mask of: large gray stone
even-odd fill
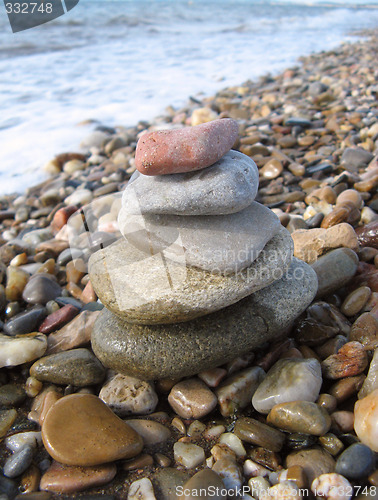
[[[202,170],[185,173],[151,176],[144,175],[136,171],[131,178],[123,194],[122,204],[125,213],[134,215],[143,214],[162,214],[191,216],[196,215],[218,215],[235,213],[247,207],[254,199],[257,193],[259,177],[258,170],[253,160],[240,152],[231,150],[211,166]]]
[[[259,203],[253,201],[247,208],[235,214],[212,216],[143,215],[128,215],[121,209],[118,219],[120,231],[129,242],[148,256],[157,254],[163,251],[166,259],[215,273],[232,274],[248,267],[256,259],[267,243],[279,230],[281,226],[279,219],[270,209]]]
[[[145,253],[138,250],[123,238],[117,242],[91,256],[89,263],[89,270],[91,282],[102,303],[114,313],[132,323],[143,324],[161,324],[187,321],[221,309],[238,301],[254,292],[267,286],[277,279],[281,278],[291,261],[293,253],[293,243],[290,235],[286,229],[282,227],[277,234],[266,246],[256,261],[248,268],[234,275],[222,276],[167,260],[163,253],[147,257]]]
[[[168,325],[155,325],[147,326],[130,324],[104,309],[96,321],[92,336],[92,348],[103,364],[121,373],[136,376],[146,380],[187,376],[224,364],[236,356],[258,347],[266,341],[274,339],[309,305],[317,290],[317,277],[309,265],[294,258],[291,266],[283,278],[266,288],[255,293],[231,306],[193,321]]]

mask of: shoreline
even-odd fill
[[[374,403],[365,400],[377,387],[373,353],[377,353],[378,295],[378,253],[376,237],[378,202],[378,93],[376,61],[378,35],[364,32],[368,39],[343,44],[336,49],[300,58],[298,64],[273,77],[265,75],[200,100],[192,98],[182,109],[167,108],[166,115],[119,130],[101,127],[86,139],[90,153],[84,155],[73,152],[61,154],[48,163],[51,178],[21,194],[0,196],[0,322],[5,335],[0,335],[0,415],[0,435],[9,436],[25,431],[38,431],[48,409],[63,396],[78,392],[97,395],[107,382],[89,378],[80,388],[73,381],[78,369],[70,371],[63,361],[55,363],[49,379],[43,382],[29,372],[33,362],[43,363],[44,356],[85,348],[90,353],[90,336],[101,305],[91,285],[87,265],[90,249],[77,247],[72,255],[68,239],[67,219],[81,207],[92,202],[96,216],[92,237],[93,251],[118,237],[116,220],[119,197],[135,167],[133,158],[137,139],[144,130],[195,125],[211,119],[229,117],[238,120],[240,136],[235,148],[254,159],[260,171],[260,183],[257,201],[273,209],[295,240],[295,256],[321,269],[326,256],[342,275],[335,283],[334,272],[323,272],[322,293],[281,337],[200,377],[214,396],[220,383],[227,385],[231,395],[226,403],[219,396],[216,407],[198,419],[176,415],[166,397],[179,380],[162,380],[149,384],[144,394],[153,408],[143,413],[134,410],[135,396],[127,396],[128,416],[161,424],[156,434],[165,437],[160,443],[145,447],[143,455],[109,464],[110,471],[88,469],[86,478],[77,479],[78,467],[56,468],[44,447],[33,444],[33,463],[9,480],[0,475],[0,495],[7,486],[11,500],[19,487],[31,493],[41,488],[52,492],[50,498],[81,498],[79,483],[84,481],[86,494],[113,500],[126,498],[130,485],[141,478],[149,479],[157,500],[170,500],[173,486],[184,486],[191,476],[215,462],[217,473],[227,481],[230,466],[235,487],[253,485],[252,477],[263,476],[263,490],[283,480],[287,468],[298,488],[310,491],[314,478],[333,473],[341,453],[357,441],[352,422],[361,418],[353,405],[364,396],[364,415],[371,420],[371,436],[367,430],[363,442],[376,447]],[[250,369],[266,372],[279,361],[290,359],[316,362],[323,369],[320,393],[308,398],[317,402],[327,424],[315,435],[311,432],[312,416],[305,425],[267,435],[259,426],[267,419],[251,405],[252,389],[242,381]],[[350,458],[337,479],[339,488],[365,486],[366,494],[355,495],[360,500],[371,500],[378,481],[376,465],[371,463],[356,480],[352,474],[360,461]],[[172,446],[177,443],[201,447],[207,459],[187,468],[178,460]],[[255,419],[258,441],[238,440],[233,433],[234,425],[246,421],[243,417]],[[39,341],[47,347],[25,359],[28,350],[22,342],[34,342],[37,330]],[[3,440],[0,444],[0,465],[8,464],[12,455]],[[6,341],[15,343],[10,362],[1,356]],[[343,254],[356,260],[352,271],[343,268]],[[277,433],[285,444],[277,450],[275,441]],[[35,279],[46,282],[44,286],[33,290]],[[336,355],[344,347],[344,361]],[[282,381],[282,394],[288,389]],[[227,435],[220,444],[220,434]]]

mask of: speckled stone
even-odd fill
[[[45,419],[42,426],[42,437],[44,445],[49,454],[58,462],[66,465],[87,466],[93,466],[115,461],[120,459],[131,458],[139,454],[143,447],[143,440],[133,429],[120,419],[96,396],[85,394],[73,394],[62,398],[52,406]]]
[[[214,164],[202,170],[180,174],[175,174],[160,176],[147,176],[136,171],[129,181],[122,197],[122,209],[124,213],[129,215],[148,214],[162,214],[191,216],[196,215],[218,215],[235,213],[247,207],[256,197],[258,185],[258,170],[252,159],[237,151],[230,151]]]
[[[270,209],[259,203],[253,201],[249,206],[234,214],[212,216],[142,215],[128,215],[122,208],[118,217],[119,229],[128,242],[138,250],[142,251],[147,259],[163,253],[166,259],[187,267],[195,267],[212,273],[232,275],[249,267],[258,257],[266,245],[278,232],[282,227],[278,218]],[[265,231],[260,231],[263,226]]]
[[[235,275],[225,276],[186,266],[164,259],[161,253],[146,259],[146,254],[138,250],[122,238],[114,244],[92,255],[89,261],[89,272],[91,281],[96,292],[102,303],[116,315],[132,323],[151,325],[187,321],[223,308],[236,302],[256,291],[267,286],[280,277],[280,271],[284,271],[289,265],[292,258],[293,247],[291,238],[286,229],[282,228],[276,236],[265,246],[264,250],[251,266]]]
[[[173,386],[168,397],[168,402],[176,413],[183,418],[192,419],[197,419],[203,417],[212,411],[217,406],[217,399],[215,395],[204,382],[196,378],[184,380]]]
[[[209,368],[221,365],[238,355],[247,352],[265,341],[276,337],[277,333],[283,331],[305,308],[312,301],[317,285],[316,278],[309,265],[294,259],[286,277],[268,287],[221,311],[193,321],[171,325],[158,325],[146,326],[129,324],[105,310],[100,313],[92,334],[92,347],[96,355],[105,366],[111,367],[118,372],[135,376],[148,380],[176,377],[195,374]]]

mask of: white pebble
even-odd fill
[[[38,359],[43,356],[47,348],[47,337],[41,333],[34,336],[10,337],[10,336],[0,334],[0,368],[8,366],[15,366]]]
[[[267,479],[261,476],[257,476],[259,477],[255,477],[251,478],[248,482],[248,485],[251,491],[252,496],[258,500],[259,500],[264,493],[270,488],[270,484]]]
[[[10,436],[5,439],[5,446],[13,452],[15,452],[21,449],[26,445],[30,446],[34,448],[41,445],[42,441],[41,432],[31,431],[27,431],[29,432],[24,432],[16,434]]]
[[[326,473],[328,474],[323,474],[313,480],[311,487],[311,491],[313,492],[316,497],[323,497],[327,500],[348,500],[352,497],[353,489],[351,485],[347,479],[343,476],[339,474],[335,473]]]
[[[203,449],[199,446],[194,444],[181,442],[176,442],[174,445],[174,457],[177,462],[185,467],[189,469],[197,466],[201,464],[205,459],[205,454]]]
[[[243,471],[245,476],[250,477],[265,477],[269,476],[270,472],[269,470],[257,463],[251,460],[247,460],[244,462]]]
[[[148,478],[143,478],[133,482],[130,486],[127,499],[130,500],[156,500],[152,483]]]
[[[229,490],[234,490],[236,491],[241,488],[243,480],[240,468],[234,459],[230,457],[225,457],[217,460],[212,469],[215,472],[221,477],[224,483],[225,488]]]
[[[242,457],[247,455],[245,454],[247,454],[242,442],[239,437],[232,433],[225,433],[220,436],[219,443],[225,444],[226,445],[235,453],[237,457]]]

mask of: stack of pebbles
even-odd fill
[[[258,188],[258,170],[253,161],[245,155],[231,149],[238,136],[238,125],[233,119],[222,119],[192,127],[147,133],[140,138],[136,154],[137,170],[124,191],[118,222],[123,237],[108,247],[93,254],[89,262],[90,278],[96,293],[105,306],[96,323],[92,335],[92,349],[104,365],[124,374],[129,374],[144,379],[157,379],[187,376],[223,364],[277,336],[284,331],[312,300],[317,290],[317,278],[311,267],[293,257],[293,243],[290,235],[271,210],[254,201]]]

